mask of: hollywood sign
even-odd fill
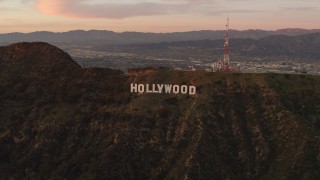
[[[195,95],[196,93],[196,87],[194,86],[181,85],[163,84],[142,84],[132,83],[130,87],[130,92],[133,93],[141,93],[139,94],[148,93],[157,93],[176,94],[184,94]]]

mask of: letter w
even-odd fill
[[[171,93],[172,85],[169,85],[165,84],[165,93],[166,93],[170,94]]]

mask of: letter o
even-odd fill
[[[174,85],[173,88],[173,92],[174,94],[178,94],[179,93],[179,89],[180,89],[178,85]]]
[[[182,85],[184,86],[181,86],[181,93],[183,94],[187,94],[188,88],[186,85]]]
[[[143,84],[139,84],[138,87],[138,92],[140,93],[144,93],[145,89],[145,86]]]

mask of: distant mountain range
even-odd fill
[[[225,30],[209,30],[195,31],[185,32],[163,33],[153,33],[131,32],[127,32],[119,33],[111,31],[99,30],[92,30],[88,31],[80,30],[75,30],[73,31],[56,33],[52,32],[45,31],[28,33],[16,33],[0,34],[0,44],[9,44],[17,42],[31,42],[40,41],[47,42],[55,44],[63,43],[72,44],[85,44],[96,45],[103,44],[108,45],[152,43],[166,42],[187,41],[202,40],[206,39],[209,40],[224,39]],[[282,29],[274,31],[258,30],[246,30],[242,31],[234,30],[230,30],[230,38],[240,38],[244,39],[248,38],[253,39],[258,39],[273,35],[284,35],[293,36],[312,33],[320,32],[320,29],[309,30],[303,29]]]
[[[76,30],[72,31],[59,33],[49,32],[18,33],[0,34],[0,45],[6,45],[18,42],[48,42],[56,45],[60,47],[65,47],[62,45],[88,45],[93,47],[99,51],[116,51],[138,53],[153,55],[158,54],[158,58],[164,55],[171,55],[171,58],[175,57],[180,58],[186,58],[206,54],[210,57],[221,54],[224,42],[225,30],[209,31],[210,30],[186,32],[166,33],[152,33],[130,32],[119,33],[108,31],[91,30],[91,31]],[[277,31],[254,30],[236,31],[238,30],[230,30],[230,44],[231,54],[235,55],[251,57],[260,57],[281,56],[308,59],[316,60],[320,59],[320,29],[311,30],[301,29],[282,29]]]
[[[281,35],[272,35],[258,39],[246,38],[238,38],[230,39],[230,49],[232,56],[261,57],[289,57],[307,59],[316,60],[320,60],[320,32],[316,33],[304,34],[295,36]],[[117,47],[119,49],[123,52],[128,52],[146,54],[150,55],[155,53],[160,54],[170,54],[185,58],[192,57],[197,54],[201,55],[208,53],[210,56],[221,55],[223,52],[224,39],[210,40],[206,40],[181,41],[177,42],[167,42],[143,44],[122,45]],[[112,49],[112,46],[97,46],[98,50]]]

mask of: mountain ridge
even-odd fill
[[[259,57],[266,57],[270,58],[275,57],[286,57],[301,58],[308,59],[319,60],[320,56],[319,48],[320,40],[320,33],[312,33],[310,34],[306,34],[294,36],[280,35],[273,35],[265,37],[258,39],[251,39],[249,38],[245,39],[239,38],[229,39],[230,43],[230,52],[232,56]],[[180,48],[180,50],[174,53],[182,53],[189,54],[203,52],[210,53],[213,55],[221,54],[222,49],[224,41],[223,39],[216,40],[212,40],[206,39],[207,40],[186,41],[170,42],[166,42],[146,44],[136,44],[132,45],[120,46],[118,48],[132,53],[137,52],[160,51],[165,54],[176,49]],[[97,46],[98,50],[102,50],[105,46]]]
[[[103,30],[90,30],[86,31],[82,30],[74,30],[66,32],[56,32],[42,31],[27,33],[16,33],[0,34],[0,42],[5,43],[11,43],[29,41],[27,42],[41,41],[53,43],[66,43],[89,44],[110,44],[108,45],[125,44],[150,43],[182,41],[187,40],[196,40],[209,39],[213,40],[218,39],[223,39],[225,31],[223,30],[206,30],[183,32],[161,33],[153,33],[131,32],[123,32],[119,33],[111,31]],[[320,32],[320,29],[307,30],[305,29],[283,29],[279,30],[272,31],[262,30],[245,30],[241,31],[237,30],[230,30],[230,38],[246,38],[259,39],[267,36],[280,34],[292,36],[311,33]]]
[[[320,175],[320,108],[320,77],[315,75],[261,74],[219,73],[195,71],[177,71],[168,69],[154,68],[143,69],[126,73],[110,69],[96,68],[81,68],[73,63],[66,54],[51,45],[40,43],[28,43],[21,46],[24,53],[19,56],[7,56],[18,44],[0,49],[0,111],[0,173],[3,179],[162,179],[291,179],[319,179]],[[145,84],[150,83],[185,84],[197,86],[197,96],[166,94],[130,94],[130,84],[134,82]],[[51,71],[53,67],[60,67],[59,71]],[[29,69],[23,67],[30,63]]]

